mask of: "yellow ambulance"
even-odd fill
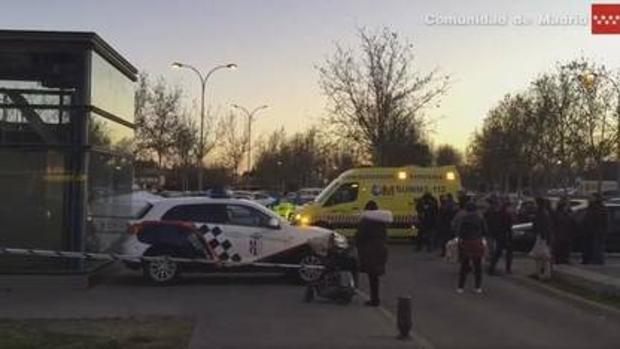
[[[388,232],[389,237],[396,238],[410,237],[414,235],[412,225],[414,220],[416,200],[428,191],[438,199],[440,195],[451,193],[455,198],[462,187],[459,174],[455,166],[430,167],[406,166],[404,167],[381,168],[375,167],[351,169],[343,173],[333,181],[316,197],[315,201],[299,208],[294,217],[295,224],[320,226],[335,230],[347,236],[352,236],[355,232],[360,213],[368,201],[372,200],[376,202],[380,209],[390,210],[394,216],[394,221],[390,226]]]

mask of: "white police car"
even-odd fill
[[[316,227],[301,227],[293,226],[280,218],[273,212],[259,204],[246,200],[224,198],[220,199],[204,197],[183,197],[151,201],[138,220],[133,221],[129,229],[130,236],[123,244],[122,253],[139,256],[164,256],[184,258],[205,258],[223,262],[237,262],[223,264],[227,268],[220,268],[211,264],[176,263],[165,259],[142,262],[124,262],[128,267],[135,269],[142,268],[145,276],[156,283],[169,283],[179,276],[181,272],[236,271],[258,270],[262,268],[246,264],[259,262],[278,263],[291,263],[312,265],[321,264],[322,258],[330,244],[338,248],[347,248],[347,241],[343,236],[329,230]],[[312,282],[320,277],[320,270],[315,268],[299,268],[297,272],[300,279],[306,282]]]

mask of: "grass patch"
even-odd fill
[[[127,349],[131,348],[142,349],[150,348],[161,349],[186,348],[188,347],[193,325],[192,320],[167,317],[142,317],[140,318],[79,319],[69,320],[0,320],[0,348],[23,349],[54,349],[58,348],[69,349]]]
[[[620,296],[604,293],[597,292],[582,286],[571,283],[561,280],[555,279],[551,279],[553,280],[543,282],[547,285],[555,288],[562,291],[579,296],[588,300],[610,306],[620,310]]]

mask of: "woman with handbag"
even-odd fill
[[[485,243],[483,239],[487,234],[487,229],[485,220],[477,211],[476,203],[470,201],[465,204],[465,213],[457,224],[457,229],[459,241],[459,251],[460,269],[458,283],[457,293],[463,293],[467,275],[471,269],[470,263],[473,264],[475,279],[475,293],[482,293],[482,259],[485,254]]]
[[[387,236],[387,224],[391,223],[393,219],[391,211],[379,210],[375,201],[369,201],[365,206],[354,240],[358,251],[359,265],[359,271],[368,274],[370,290],[370,300],[364,304],[371,306],[379,306],[380,302],[379,295],[379,277],[384,274],[388,256],[386,244]]]
[[[540,280],[548,280],[551,276],[551,255],[549,247],[549,240],[551,236],[552,222],[548,201],[541,197],[536,198],[537,210],[533,224],[533,228],[536,238],[535,243],[529,255],[535,260],[535,276]]]

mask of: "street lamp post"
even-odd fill
[[[216,71],[222,69],[236,69],[237,67],[236,63],[231,63],[222,65],[218,65],[209,70],[206,74],[201,73],[201,71],[191,65],[179,62],[172,63],[172,68],[184,68],[189,69],[196,73],[199,78],[201,86],[201,98],[200,121],[199,151],[198,154],[198,181],[197,188],[200,192],[203,188],[203,173],[202,164],[204,153],[204,126],[205,100],[206,84],[212,74]]]
[[[616,129],[616,163],[616,193],[620,193],[620,84],[614,79],[607,75],[602,74],[598,74],[594,72],[590,72],[584,76],[585,80],[588,85],[593,85],[596,79],[601,77],[605,79],[611,83],[614,87],[616,91],[617,98],[616,113],[617,122]]]
[[[233,104],[232,107],[241,110],[248,118],[248,156],[247,163],[248,161],[247,167],[248,165],[247,172],[249,176],[251,169],[251,160],[252,162],[251,153],[251,137],[252,123],[254,119],[254,115],[260,110],[268,108],[268,106],[264,105],[257,107],[251,111],[250,111],[244,107],[237,104]]]

